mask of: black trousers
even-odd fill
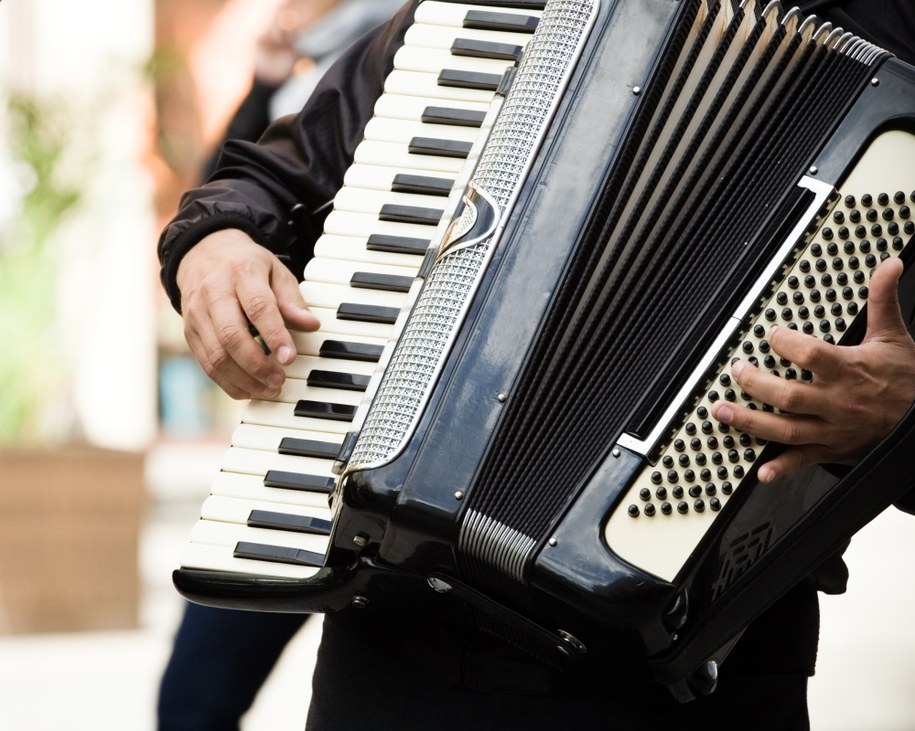
[[[307,615],[275,614],[217,609],[188,603],[174,641],[172,653],[161,680],[157,707],[158,731],[238,731],[240,719],[252,704],[258,692],[286,645],[307,619]]]
[[[347,615],[327,615],[319,654],[307,727],[308,731],[393,730],[418,729],[436,731],[599,729],[675,729],[789,731],[809,729],[806,691],[815,653],[818,619],[815,593],[809,586],[786,597],[748,631],[721,670],[718,688],[713,694],[682,705],[673,699],[668,690],[652,681],[636,661],[628,665],[621,657],[610,661],[607,668],[582,677],[559,675],[512,649],[479,633],[454,631],[429,622]]]

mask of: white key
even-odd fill
[[[458,87],[443,86],[438,83],[438,74],[420,72],[395,70],[387,78],[385,82],[385,93],[419,96],[429,100],[426,104],[437,104],[436,100],[444,102],[450,100],[482,103],[488,105],[494,96],[494,92],[483,89],[470,89]]]
[[[332,211],[328,216],[325,222],[325,233],[333,235],[350,236],[366,239],[373,234],[397,236],[411,238],[430,239],[430,227],[426,225],[385,221],[379,221],[377,216],[365,213]]]
[[[253,575],[295,579],[307,579],[313,577],[320,569],[316,567],[297,566],[279,563],[236,558],[232,555],[234,547],[207,544],[189,543],[181,553],[180,560],[182,568],[232,572]]]
[[[463,142],[473,142],[480,133],[477,128],[452,125],[432,124],[419,121],[411,121],[395,118],[376,117],[366,126],[365,139],[383,142],[394,142],[408,144],[416,137],[425,137],[458,141]]]
[[[405,45],[413,47],[428,47],[449,50],[457,39],[481,40],[516,45],[525,47],[533,34],[505,31],[499,31],[420,23],[416,23],[407,30],[405,37]]]
[[[464,164],[464,159],[437,155],[421,155],[410,152],[407,142],[402,143],[382,142],[370,140],[365,140],[360,143],[355,152],[355,161],[360,163],[408,168],[424,171],[437,171],[454,175],[461,171]]]
[[[231,446],[226,452],[223,458],[222,467],[223,471],[256,475],[262,477],[272,470],[322,476],[330,478],[334,477],[332,472],[333,460],[309,457],[286,455],[259,449],[245,449]]]
[[[360,289],[349,286],[307,281],[302,283],[301,289],[307,303],[320,308],[335,308],[342,303],[354,303],[374,305],[386,307],[402,308],[406,302],[404,293]]]
[[[213,482],[209,493],[213,495],[245,499],[284,506],[294,506],[314,510],[326,509],[328,505],[328,496],[323,493],[300,490],[289,490],[263,486],[263,476],[229,472],[219,472]]]
[[[297,404],[301,400],[307,400],[352,405],[358,405],[361,401],[362,392],[339,389],[321,388],[310,386],[304,379],[287,378],[282,386],[280,394],[275,401],[291,405]]]
[[[287,430],[265,426],[256,426],[242,423],[232,433],[231,443],[233,447],[248,449],[263,450],[275,453],[283,439],[289,437],[305,440],[311,440],[332,443],[339,447],[342,442],[340,435],[323,432],[304,430]]]
[[[355,164],[347,171],[344,181],[345,187],[392,193],[395,180],[399,175],[412,175],[437,178],[454,182],[457,177],[451,174],[437,174],[419,170],[405,170],[392,167],[359,164]],[[435,196],[429,195],[429,200],[433,201],[437,198],[444,200],[448,196],[442,195]]]
[[[337,210],[342,211],[371,214],[377,217],[384,205],[399,205],[438,210],[443,210],[448,200],[441,197],[427,195],[374,190],[344,186],[337,194],[334,205]]]
[[[414,22],[462,27],[464,19],[470,10],[488,10],[478,5],[443,2],[428,0],[419,4],[414,15]],[[542,16],[542,10],[519,9],[501,7],[492,9],[502,13],[538,17]]]
[[[326,321],[322,320],[322,329],[315,332],[304,332],[292,331],[292,335],[298,354],[303,355],[319,355],[321,347],[329,340],[339,340],[383,346],[386,342],[386,336],[376,337],[354,332],[344,333],[330,328],[338,322],[332,317]],[[352,362],[343,358],[340,362]],[[383,326],[389,329],[391,326]],[[341,325],[345,322],[339,321]],[[336,359],[326,359],[331,361]]]
[[[315,248],[315,257],[325,258],[345,259],[364,264],[364,268],[375,271],[378,266],[394,266],[405,271],[409,271],[415,276],[422,262],[422,256],[413,254],[407,254],[367,250],[366,245],[366,240],[357,237],[335,236],[324,235],[317,241]]]
[[[306,267],[305,272],[306,279],[313,282],[333,283],[348,286],[354,275],[360,272],[367,272],[412,278],[416,275],[416,268],[406,268],[380,264],[370,267],[361,262],[343,259],[322,258],[313,258]]]
[[[191,541],[199,544],[220,545],[234,548],[239,541],[245,541],[300,549],[322,554],[326,552],[328,540],[325,536],[271,530],[205,520],[200,520],[192,527]]]
[[[312,430],[319,431],[323,430],[344,435],[349,431],[351,424],[347,421],[340,421],[296,416],[290,403],[275,401],[252,400],[243,408],[242,419],[245,423],[279,427],[284,428]]]
[[[308,378],[312,371],[320,370],[359,375],[370,375],[374,370],[374,363],[368,362],[309,356],[299,356],[290,365],[283,367],[287,378],[304,380]]]
[[[417,48],[403,45],[397,52],[394,59],[394,68],[399,70],[424,72],[437,74],[444,69],[452,69],[473,72],[492,74],[500,77],[508,67],[512,65],[511,61],[500,59],[494,59],[455,55],[448,50],[441,50],[433,48]]]
[[[336,339],[356,339],[356,336],[364,336],[374,339],[386,339],[390,337],[392,332],[392,326],[386,323],[378,323],[344,320],[336,318],[336,308],[331,309],[312,305],[311,312],[322,324],[322,332],[341,336]]]
[[[305,506],[285,505],[269,502],[211,495],[204,503],[201,509],[201,518],[206,520],[246,525],[248,521],[252,510],[259,510],[271,512],[277,512],[304,517],[311,517],[329,521],[333,518],[329,508],[312,508]]]
[[[430,106],[441,106],[486,114],[489,108],[489,101],[483,102],[464,100],[449,100],[441,103],[414,95],[387,93],[379,98],[375,106],[375,115],[387,118],[422,121],[425,110]]]

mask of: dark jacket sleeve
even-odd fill
[[[216,171],[223,146],[230,140],[235,139],[255,142],[263,133],[271,121],[269,113],[270,100],[279,87],[265,82],[255,77],[247,94],[235,112],[230,121],[223,136],[201,168],[201,180],[206,181]]]
[[[220,229],[235,228],[245,231],[257,242],[282,258],[299,278],[319,233],[322,221],[352,159],[383,86],[384,79],[393,67],[393,58],[412,19],[417,1],[408,2],[391,20],[363,37],[332,66],[300,113],[275,121],[257,143],[234,141],[226,143],[217,169],[206,184],[184,193],[177,214],[161,234],[158,247],[162,282],[174,307],[180,311],[180,294],[176,281],[177,268],[184,254],[202,238]]]

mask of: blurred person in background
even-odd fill
[[[188,603],[185,609],[160,686],[157,708],[159,731],[236,731],[286,645],[306,621],[308,615],[274,614],[217,609]],[[354,40],[392,15],[402,0],[288,0],[281,4],[268,27],[257,39],[252,85],[228,125],[224,136],[203,167],[201,177],[206,180],[215,169],[224,143],[229,139],[256,141],[273,119],[300,110],[323,73]]]
[[[207,179],[215,169],[223,144],[230,139],[256,141],[271,121],[285,115],[298,113],[323,74],[352,41],[391,16],[401,4],[402,0],[285,0],[278,9],[268,27],[259,37],[256,45],[253,78],[248,92],[231,119],[223,137],[203,167],[202,178]]]

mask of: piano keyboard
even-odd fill
[[[426,252],[437,242],[459,200],[485,136],[488,115],[504,72],[517,60],[536,27],[545,1],[511,0],[461,3],[426,0],[417,7],[414,24],[409,28],[345,179],[301,285],[303,295],[322,326],[316,333],[293,333],[299,356],[286,370],[287,380],[277,400],[248,402],[181,559],[181,567],[293,578],[310,578],[323,565],[332,520],[327,498],[334,485],[333,464],[347,433],[358,427],[359,411],[370,393],[372,375],[380,370],[416,291],[415,279]]]

